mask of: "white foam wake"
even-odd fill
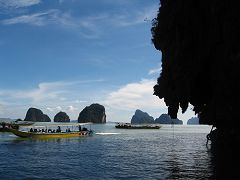
[[[113,135],[122,134],[120,133],[111,133],[99,132],[101,133],[96,133],[94,134],[101,135]]]

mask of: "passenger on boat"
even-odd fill
[[[81,130],[81,125],[79,125],[79,133]]]
[[[87,131],[88,129],[84,127],[83,130],[83,131]]]
[[[62,132],[61,131],[61,129],[59,125],[56,131],[58,133]]]
[[[1,123],[3,129],[5,129],[6,125],[6,123],[4,122]]]
[[[30,132],[33,132],[33,128],[30,128]]]
[[[68,129],[67,127],[66,132],[71,132],[69,127]]]

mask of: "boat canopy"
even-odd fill
[[[45,122],[37,122],[35,123],[30,126],[28,126],[29,128],[33,127],[38,128],[43,127],[58,126],[65,126],[63,127],[71,126],[75,126],[75,127],[80,125],[81,126],[89,125],[93,124],[92,122],[84,123],[70,123],[72,122],[68,123],[64,123],[66,122],[61,123]]]

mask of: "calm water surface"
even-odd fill
[[[158,130],[127,130],[115,129],[114,124],[108,123],[104,125],[93,125],[92,128],[97,134],[91,137],[79,138],[69,138],[42,140],[25,139],[19,138],[9,133],[0,133],[0,179],[185,179],[208,179],[213,176],[213,168],[211,162],[211,155],[210,151],[206,146],[206,135],[210,130],[210,126],[191,125],[187,126],[181,125],[175,125],[174,127],[166,125]]]

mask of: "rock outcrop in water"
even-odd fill
[[[183,124],[183,121],[182,121],[178,119],[171,119],[171,117],[170,116],[166,114],[162,114],[160,117],[155,119],[155,123],[164,124]]]
[[[25,121],[41,122],[51,122],[51,119],[39,109],[35,108],[29,108],[26,114],[26,116],[24,120]]]
[[[239,164],[240,158],[239,152],[240,136],[239,115],[240,103],[240,72],[240,24],[240,10],[238,1],[218,0],[204,1],[206,0],[161,0],[161,4],[157,18],[153,22],[152,35],[152,40],[156,49],[162,51],[162,71],[157,83],[154,87],[154,94],[163,99],[168,107],[168,113],[172,118],[176,118],[178,110],[181,107],[183,114],[187,109],[190,102],[194,107],[194,111],[198,114],[200,123],[212,125],[217,128],[215,135],[212,141],[218,160],[216,165],[220,164],[220,158],[224,159],[222,166],[216,166],[218,172],[227,172],[217,178],[224,179],[228,179],[233,175],[237,175],[240,166],[229,166],[233,164]]]
[[[70,119],[68,115],[64,112],[61,112],[57,113],[54,117],[54,122],[70,122]]]
[[[154,118],[147,113],[140,110],[136,110],[135,113],[132,118],[131,121],[132,124],[144,124],[142,123],[149,124],[153,124],[154,122]]]
[[[190,125],[195,125],[199,124],[199,118],[197,117],[193,117],[187,121],[187,124]]]
[[[94,123],[106,123],[106,117],[105,110],[104,106],[103,106],[99,104],[91,104],[91,105],[84,108],[80,113],[78,118],[78,122],[81,123],[91,122]]]

